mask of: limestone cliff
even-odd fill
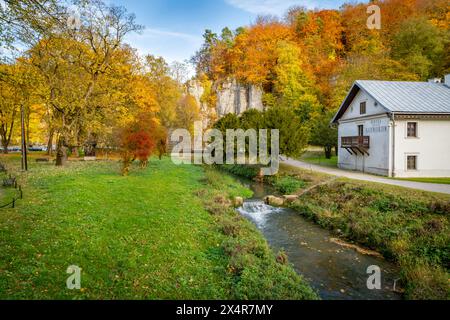
[[[216,117],[222,117],[229,113],[233,113],[239,115],[250,109],[255,109],[263,111],[264,107],[262,102],[263,92],[261,88],[253,85],[246,85],[238,83],[235,79],[213,84],[213,89],[217,98],[215,110],[211,110],[206,103],[202,102],[202,97],[205,91],[200,81],[196,80],[189,81],[187,85],[187,92],[195,98],[201,110],[204,126],[208,126],[209,119]],[[215,115],[210,114],[215,112]]]
[[[216,85],[217,103],[216,107],[219,118],[229,113],[233,113],[239,115],[250,109],[256,109],[261,111],[264,109],[262,101],[263,92],[261,88],[251,85],[243,85],[234,80],[229,80],[219,85]]]

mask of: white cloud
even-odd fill
[[[196,35],[164,29],[152,28],[146,28],[142,34],[130,34],[125,41],[130,44],[134,48],[136,48],[141,56],[148,54],[152,54],[158,56],[162,56],[169,63],[176,61],[182,62],[185,60],[190,58],[193,54],[201,45],[203,41],[202,37]]]
[[[198,36],[185,33],[177,32],[170,31],[166,30],[150,28],[146,28],[141,35],[136,36],[144,39],[147,38],[157,38],[162,37],[173,38],[177,38],[192,42],[197,43],[202,41],[202,38]]]
[[[303,6],[309,9],[314,9],[312,8],[319,7],[317,1],[305,0],[225,0],[228,4],[235,7],[249,12],[255,14],[262,14],[283,15],[290,7],[295,6]]]

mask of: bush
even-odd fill
[[[406,285],[406,294],[408,299],[415,300],[422,300],[426,299],[437,300],[446,300],[450,299],[450,293],[448,279],[448,274],[441,268],[437,266],[431,265],[422,261],[413,261],[405,259],[399,262],[402,267],[402,277],[405,281]]]
[[[166,149],[166,145],[163,141],[166,137],[166,130],[153,118],[151,114],[140,113],[135,120],[126,127],[121,130],[119,137],[122,154],[122,162],[123,166],[122,171],[122,175],[128,175],[129,169],[134,160],[139,160],[142,168],[147,167],[149,158],[157,147],[158,149],[160,160]]]
[[[130,164],[136,159],[140,160],[142,167],[146,167],[148,163],[148,159],[156,145],[149,134],[142,130],[135,132],[129,131],[125,133],[123,140],[122,149],[123,147],[122,156],[122,160],[123,164],[122,173],[124,175],[128,175]]]
[[[222,165],[219,167],[230,173],[238,176],[250,179],[253,179],[258,176],[261,168],[261,166],[257,165]]]
[[[300,189],[304,188],[306,184],[305,183],[304,181],[295,178],[290,176],[285,176],[277,178],[276,178],[274,182],[273,183],[274,187],[280,192],[284,194],[291,194],[296,192]]]

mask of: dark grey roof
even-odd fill
[[[389,112],[402,113],[425,114],[431,114],[450,113],[450,87],[443,84],[424,82],[409,82],[358,80],[354,84],[347,97],[333,120],[334,123],[343,115],[359,90],[363,90],[374,99]]]

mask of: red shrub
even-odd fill
[[[123,163],[122,174],[127,176],[131,163],[136,159],[140,161],[142,167],[146,167],[148,163],[148,160],[155,148],[156,144],[150,133],[144,130],[135,131],[131,129],[129,129],[124,132],[122,140],[122,157]]]
[[[150,134],[142,130],[137,132],[132,132],[125,136],[124,141],[123,147],[134,156],[134,158],[139,160],[143,162],[148,160],[154,149],[156,145]]]

